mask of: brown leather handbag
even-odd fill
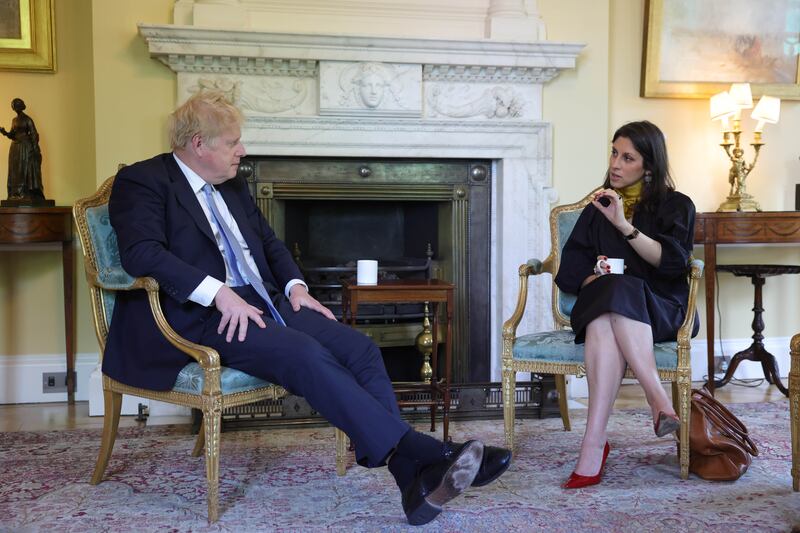
[[[748,431],[744,424],[721,403],[713,397],[705,386],[701,389],[693,389],[691,400],[690,451],[690,471],[703,479],[717,481],[729,481],[738,479],[747,469],[751,463],[751,456],[758,456],[758,448],[748,435]]]

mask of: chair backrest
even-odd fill
[[[122,269],[116,234],[110,223],[108,211],[108,204],[114,177],[109,177],[92,196],[77,201],[73,207],[73,213],[83,250],[85,271],[90,290],[90,300],[95,330],[101,350],[101,358],[105,347],[105,343],[113,311],[117,290],[129,289],[136,280]]]
[[[591,199],[597,191],[597,189],[576,203],[557,206],[551,210],[550,217],[551,243],[551,261],[552,268],[551,273],[555,276],[558,271],[562,250],[570,235],[584,207],[590,203]],[[553,315],[557,328],[564,328],[570,325],[570,314],[577,298],[576,295],[565,293],[559,290],[555,283],[552,283],[552,293]]]

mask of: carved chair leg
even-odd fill
[[[790,348],[789,398],[791,440],[792,450],[792,466],[791,470],[793,491],[800,491],[800,375],[800,333],[791,339]]]
[[[198,432],[194,447],[191,453],[192,457],[200,457],[203,453],[205,446],[206,439],[205,438],[205,418],[203,418]]]
[[[219,462],[220,440],[221,414],[221,407],[219,400],[209,399],[208,405],[204,406],[203,413],[203,426],[205,434],[205,445],[206,465],[207,483],[208,519],[209,523],[217,522],[218,518],[219,482]]]
[[[515,413],[515,394],[516,380],[515,371],[509,368],[504,368],[502,373],[503,375],[502,389],[505,437],[505,444],[508,449],[514,450],[514,435]]]
[[[679,443],[678,447],[681,479],[688,479],[689,475],[689,463],[690,459],[689,436],[691,405],[690,406],[691,394],[691,386],[690,377],[687,376],[683,379],[679,378],[677,382],[673,382],[673,398],[677,398],[677,402],[676,411],[679,416],[681,422],[679,430]]]
[[[559,408],[565,431],[571,431],[571,426],[567,401],[566,382],[566,376],[562,374],[554,375],[558,398]]]
[[[100,451],[97,455],[97,463],[94,468],[94,472],[88,484],[96,485],[102,481],[108,462],[111,457],[111,452],[114,448],[114,442],[117,438],[117,428],[119,428],[119,416],[122,411],[122,394],[107,389],[103,389],[103,403],[105,411],[103,414],[103,435],[100,442]]]
[[[343,477],[346,473],[347,459],[348,437],[343,431],[338,428],[335,428],[336,464],[336,474]]]

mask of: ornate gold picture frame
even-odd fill
[[[0,69],[39,72],[55,72],[56,64],[53,0],[0,0]]]
[[[767,94],[785,99],[800,99],[798,59],[800,51],[800,21],[796,12],[797,4],[789,0],[702,0],[648,0],[645,7],[644,36],[640,96],[645,97],[686,98],[707,98],[718,92],[726,90],[733,82],[750,82],[754,96]]]

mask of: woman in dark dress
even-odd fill
[[[577,488],[599,483],[609,448],[605,429],[627,365],[631,367],[644,390],[653,415],[654,432],[661,437],[677,430],[680,423],[669,397],[661,384],[656,367],[653,342],[674,341],[687,312],[688,298],[687,265],[692,249],[695,209],[691,199],[675,190],[669,171],[664,135],[653,123],[644,121],[625,124],[614,133],[609,164],[603,188],[583,211],[563,249],[560,266],[555,282],[561,290],[579,296],[570,317],[577,343],[585,343],[585,364],[589,389],[588,418],[577,466],[563,488]],[[611,274],[607,258],[623,258],[625,265],[624,275]]]

